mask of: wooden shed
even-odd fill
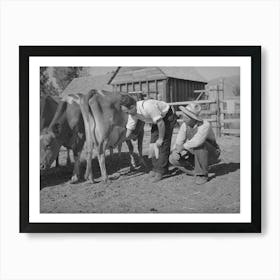
[[[152,98],[169,102],[177,102],[182,101],[195,100],[198,95],[194,90],[200,90],[204,89],[207,82],[196,70],[194,67],[119,67],[109,82],[113,87],[114,92],[130,92],[141,91],[145,94],[147,98]]]

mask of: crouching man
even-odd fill
[[[202,120],[199,116],[202,107],[198,104],[192,103],[184,107],[179,105],[179,108],[182,112],[182,117],[183,121],[176,139],[176,146],[169,158],[170,163],[189,175],[195,176],[195,183],[200,185],[206,183],[208,180],[208,166],[217,163],[220,155],[220,149],[216,141],[215,136],[210,123],[206,120]]]
[[[128,95],[123,95],[120,102],[121,107],[122,111],[128,114],[128,121],[126,126],[127,130],[126,136],[128,140],[131,136],[133,131],[136,127],[138,120],[148,123],[152,124],[151,131],[151,139],[150,143],[154,143],[158,147],[159,153],[158,158],[153,157],[152,160],[153,170],[149,173],[152,178],[152,182],[156,182],[161,180],[163,176],[168,170],[168,160],[170,153],[171,140],[172,136],[173,129],[176,123],[177,118],[171,107],[165,102],[151,99],[137,101],[132,97]]]

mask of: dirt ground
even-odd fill
[[[100,172],[97,159],[93,159],[93,164],[94,176],[99,182],[93,184],[89,182],[83,182],[76,184],[70,184],[69,181],[71,177],[72,167],[63,166],[66,161],[66,151],[62,149],[60,156],[60,162],[62,166],[58,168],[52,168],[46,172],[41,174],[40,208],[41,213],[238,213],[240,210],[240,139],[237,137],[223,136],[217,140],[221,148],[221,162],[210,168],[210,180],[206,184],[199,186],[194,184],[194,178],[186,175],[171,167],[170,172],[164,179],[157,183],[150,183],[148,175],[143,168],[139,167],[136,171],[130,172],[129,159],[126,144],[123,145],[123,151],[120,159],[116,151],[113,156],[106,156],[106,163],[108,174],[111,174],[111,180],[106,184],[100,181]],[[144,155],[148,154],[149,133],[145,131],[144,145],[143,143]],[[173,136],[173,143],[176,137],[176,131]],[[85,168],[85,161],[83,161],[83,171]],[[149,159],[145,156],[147,162],[150,164]],[[133,143],[136,151],[136,143]]]

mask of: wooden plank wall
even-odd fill
[[[156,98],[168,102],[174,102],[194,100],[197,98],[198,94],[193,91],[197,90],[201,90],[205,88],[203,83],[182,80],[180,79],[169,78],[167,79],[139,81],[137,81],[128,83],[118,84],[115,85],[115,90],[118,91],[123,92],[142,91],[146,94],[148,98]]]
[[[160,100],[165,100],[166,98],[166,81],[164,80],[147,80],[145,81],[139,81],[131,83],[114,84],[114,90],[118,92],[126,92],[139,91],[143,91],[148,97],[152,98],[156,98]]]
[[[168,83],[169,91],[169,96],[168,96],[166,101],[169,102],[177,102],[182,101],[195,100],[198,94],[193,91],[197,90],[201,90],[204,89],[205,85],[204,84],[199,82],[189,81],[178,79],[170,78]]]

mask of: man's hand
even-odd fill
[[[165,132],[165,124],[163,120],[164,119],[161,119],[157,121],[158,131],[159,132],[158,135],[158,140],[156,142],[158,147],[160,147],[162,144],[164,138]]]
[[[177,152],[177,150],[176,150],[172,152],[172,156],[174,160],[178,161],[180,158],[180,154],[181,153]]]
[[[184,150],[184,146],[183,145],[179,145],[177,144],[175,149],[177,149],[175,150],[179,153],[183,151]]]
[[[162,146],[163,142],[163,139],[158,139],[156,140],[156,144],[158,147]]]

